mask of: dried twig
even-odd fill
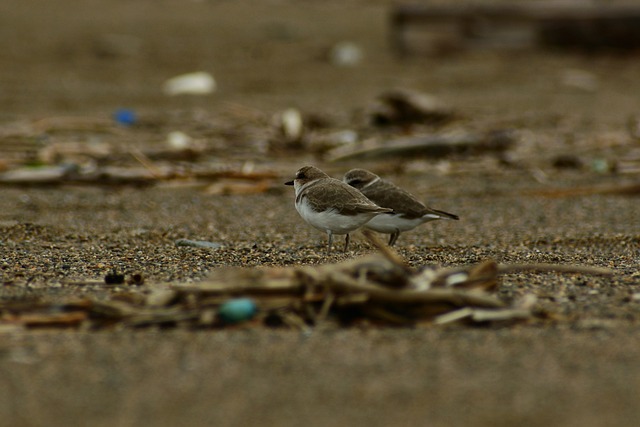
[[[140,163],[156,178],[160,179],[166,177],[166,174],[155,165],[152,160],[148,157],[139,149],[134,147],[129,150],[129,153]]]
[[[372,231],[368,229],[363,229],[361,232],[368,241],[387,259],[397,266],[404,270],[407,274],[411,274],[414,272],[411,268],[401,256],[390,246],[386,244]]]
[[[395,140],[379,146],[358,151],[354,151],[344,154],[337,154],[330,160],[336,162],[356,160],[388,158],[397,157],[414,157],[419,156],[431,158],[442,158],[453,155],[476,155],[489,153],[502,152],[512,147],[515,142],[514,136],[510,132],[504,131],[502,132],[492,132],[485,135],[477,134],[453,135],[429,135]]]
[[[327,296],[323,302],[322,306],[316,317],[316,324],[323,322],[327,317],[331,308],[335,301],[335,294],[328,292]]]

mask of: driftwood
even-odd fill
[[[505,152],[514,145],[515,139],[512,133],[507,131],[498,131],[485,134],[443,135],[428,135],[416,137],[404,138],[393,140],[372,148],[363,149],[346,153],[334,152],[330,159],[334,162],[357,160],[366,160],[396,158],[409,158],[422,157],[434,159],[439,159],[454,155],[466,156]]]

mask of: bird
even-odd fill
[[[381,233],[390,234],[388,245],[393,247],[401,232],[410,230],[426,222],[442,219],[460,220],[457,215],[427,207],[414,196],[405,190],[369,171],[364,169],[352,169],[344,175],[343,182],[357,189],[374,203],[382,207],[393,209],[394,211],[374,217],[365,227]]]
[[[328,237],[327,254],[331,254],[332,236],[346,234],[344,251],[347,251],[349,243],[349,233],[361,227],[378,215],[394,212],[389,208],[384,208],[377,205],[364,196],[361,192],[339,180],[331,177],[317,167],[311,166],[304,166],[297,171],[294,180],[288,181],[284,185],[293,185],[295,190],[295,208],[303,219],[312,226],[327,233]]]

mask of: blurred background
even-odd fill
[[[453,2],[331,1],[268,1],[142,0],[38,1],[4,1],[0,9],[0,148],[4,153],[0,169],[11,169],[25,161],[50,163],[52,158],[39,152],[44,144],[92,139],[107,143],[148,144],[232,154],[224,149],[244,147],[244,160],[261,160],[266,155],[298,154],[322,161],[365,147],[371,137],[380,145],[398,136],[519,130],[517,146],[499,161],[513,165],[545,152],[544,164],[575,169],[595,163],[596,172],[638,171],[637,141],[640,137],[639,8],[614,2],[496,1]],[[419,112],[417,117],[405,117],[408,108]]]
[[[592,121],[622,124],[639,107],[635,87],[640,66],[635,55],[611,51],[593,52],[588,49],[531,49],[523,32],[510,31],[521,20],[485,21],[481,37],[492,37],[491,43],[461,42],[457,28],[437,18],[424,25],[411,25],[406,38],[408,47],[418,53],[399,57],[391,18],[399,3],[390,1],[257,1],[139,0],[132,2],[112,0],[5,1],[0,4],[0,117],[6,120],[27,114],[110,112],[118,106],[145,109],[196,107],[218,110],[230,102],[266,110],[276,110],[293,106],[307,110],[347,113],[366,106],[377,94],[390,88],[404,87],[436,94],[459,106],[470,114],[565,113],[580,115]],[[173,76],[202,70],[212,74],[217,84],[215,92],[206,97],[167,97],[162,90],[162,83]],[[474,1],[474,6],[528,5],[532,2]],[[419,2],[457,10],[470,2]],[[438,36],[420,39],[419,32],[426,29]],[[538,6],[557,2],[537,1]],[[594,2],[572,2],[586,5]]]

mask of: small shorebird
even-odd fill
[[[359,191],[337,179],[332,178],[319,169],[313,166],[305,166],[298,170],[294,180],[285,183],[285,185],[293,185],[295,190],[295,207],[302,218],[312,226],[327,233],[328,239],[327,254],[330,254],[332,245],[332,235],[337,234],[346,234],[344,251],[346,252],[349,244],[349,233],[361,227],[378,215],[394,212],[392,209],[381,207],[372,202]]]
[[[459,220],[459,216],[427,207],[414,196],[405,190],[369,171],[362,169],[353,169],[345,174],[343,181],[361,192],[373,202],[380,206],[393,209],[393,212],[377,216],[366,224],[366,228],[382,233],[390,234],[389,245],[393,246],[401,232],[410,230],[424,223],[440,219],[448,219]]]

